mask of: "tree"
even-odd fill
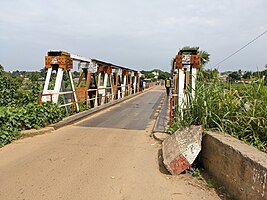
[[[4,71],[4,67],[0,64],[0,72]]]
[[[151,72],[157,72],[159,73],[158,78],[159,79],[167,79],[169,77],[170,73],[166,72],[156,69],[155,69],[151,71],[147,71],[143,70],[139,72],[142,74],[144,74],[145,78],[151,79],[153,80],[155,79],[155,75]]]
[[[30,72],[29,77],[30,81],[33,82],[37,82],[38,81],[40,77],[40,73],[38,72]]]
[[[236,71],[233,72],[228,75],[229,79],[230,82],[238,80],[241,80],[241,78],[240,74]]]
[[[245,71],[243,75],[243,78],[246,79],[250,79],[251,75],[252,77],[252,72],[250,71]]]
[[[167,72],[159,71],[159,74],[158,79],[163,79],[164,80],[168,78],[170,74]]]
[[[199,47],[194,47],[186,46],[181,49],[183,50],[198,50],[199,52],[200,57],[200,61],[201,67],[203,67],[209,62],[210,58],[209,58],[210,56],[211,55],[204,50],[199,50]]]

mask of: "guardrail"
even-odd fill
[[[49,98],[44,101],[46,102],[48,101],[53,102],[53,96],[59,96],[71,94],[71,99],[67,99],[71,101],[69,102],[65,102],[62,104],[57,103],[60,108],[63,107],[67,107],[71,106],[72,112],[74,112],[76,104],[81,102],[82,103],[86,103],[86,107],[88,108],[88,104],[90,101],[94,101],[95,108],[97,106],[98,106],[111,102],[117,99],[121,99],[123,98],[142,91],[140,87],[140,91],[134,91],[130,92],[129,90],[129,86],[128,85],[126,86],[118,86],[118,89],[122,90],[120,89],[124,88],[125,90],[124,89],[125,94],[123,96],[120,93],[119,90],[115,93],[109,93],[108,91],[112,90],[113,89],[111,86],[93,89],[89,89],[85,91],[88,92],[95,92],[94,97],[90,98],[83,99],[81,98],[75,98],[77,99],[76,101],[74,97],[76,93],[76,91],[67,91],[50,94],[41,94],[39,97],[39,103],[42,104],[43,102],[42,98],[44,97],[48,97]],[[156,85],[153,81],[152,83],[147,84],[145,88],[147,89]],[[100,95],[99,91],[103,91],[104,89],[104,95]],[[120,95],[122,97],[118,98],[114,98],[119,96]]]

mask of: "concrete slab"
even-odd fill
[[[188,168],[194,161],[198,155],[201,149],[202,134],[203,130],[201,126],[190,126],[177,131],[172,135],[164,140],[162,144],[163,160],[164,164],[169,172],[174,175],[178,175]]]

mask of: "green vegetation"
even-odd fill
[[[201,174],[199,169],[197,168],[196,168],[193,173],[194,178],[195,177],[199,177]]]
[[[183,110],[183,119],[180,112],[176,112],[172,129],[170,129],[171,132],[183,126],[194,125],[203,125],[207,129],[213,129],[228,133],[237,138],[260,149],[267,153],[267,89],[264,83],[264,77],[260,78],[256,81],[251,80],[250,84],[240,83],[235,83],[220,81],[215,74],[213,78],[205,79],[203,73],[200,73],[196,85],[195,97],[194,99],[189,95],[188,102]]]
[[[0,107],[0,121],[1,125],[0,134],[0,147],[6,144],[19,137],[19,131],[27,129],[35,128],[37,129],[53,123],[57,122],[63,118],[64,114],[61,112],[56,104],[48,103],[41,105],[37,103],[30,103],[22,107],[14,107],[12,106]]]
[[[31,78],[25,80],[25,74],[22,72],[9,73],[4,71],[3,67],[0,64],[0,147],[6,144],[19,137],[19,131],[33,128],[37,128],[46,126],[46,125],[60,121],[63,118],[64,114],[58,107],[57,105],[50,103],[38,104],[38,97],[41,90],[42,84],[38,82],[40,75],[38,72],[28,72],[28,74]]]
[[[149,71],[145,71],[143,70],[139,72],[145,76],[145,78],[152,79],[153,81],[156,80],[155,76],[156,75],[152,73],[154,72],[155,73],[158,73],[158,79],[163,79],[163,80],[167,79],[170,75],[170,73],[168,72],[166,72],[156,69]]]

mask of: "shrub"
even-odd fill
[[[19,136],[19,131],[34,128],[39,128],[60,121],[64,115],[62,111],[56,104],[50,103],[39,104],[35,103],[30,103],[24,107],[0,107],[0,147],[10,142],[15,139]]]

